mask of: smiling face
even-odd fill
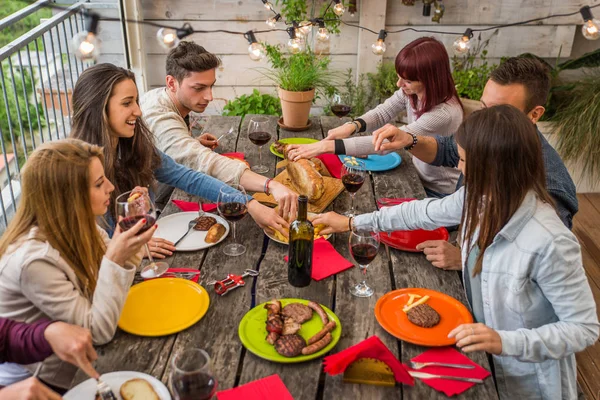
[[[184,118],[191,110],[198,113],[204,112],[209,103],[213,100],[212,89],[216,81],[216,76],[215,69],[211,69],[203,72],[190,72],[180,83],[172,76],[167,76],[167,87],[178,104],[177,105]]]
[[[528,110],[526,105],[528,96],[527,90],[525,86],[518,83],[503,85],[496,82],[489,78],[484,88],[480,101],[483,108],[491,107],[497,105],[505,104],[512,105],[526,114],[531,121],[535,124],[543,114],[545,110],[543,106],[537,106],[530,110]]]
[[[106,213],[110,204],[110,195],[114,189],[114,185],[105,177],[103,165],[97,157],[93,157],[89,165],[89,182],[90,198],[92,213],[96,216],[101,216]]]
[[[398,75],[397,87],[403,90],[404,93],[409,96],[412,95],[416,95],[420,100],[425,92],[424,86],[421,82],[417,81],[412,81],[404,79]]]
[[[134,81],[129,79],[125,79],[115,84],[108,102],[107,110],[109,127],[114,135],[118,137],[127,138],[133,137],[137,120],[142,114],[138,102],[138,97],[137,88]]]

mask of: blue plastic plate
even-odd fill
[[[400,156],[396,153],[390,153],[386,155],[369,155],[367,159],[356,159],[365,162],[366,169],[370,171],[375,171],[377,172],[390,170],[395,168],[400,165],[402,160]],[[349,159],[353,156],[343,155],[338,156],[343,164],[347,159]]]

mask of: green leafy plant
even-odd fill
[[[329,57],[313,53],[310,49],[296,54],[283,54],[279,46],[265,44],[268,60],[273,69],[265,70],[259,70],[265,77],[273,82],[278,86],[285,90],[297,92],[312,90],[313,89],[322,90],[332,84],[331,77],[335,78],[335,73],[328,72],[328,66],[330,62]]]
[[[283,20],[288,22],[295,21],[299,22],[305,20],[309,20],[316,17],[323,18],[326,28],[332,33],[340,33],[339,26],[340,25],[339,18],[333,11],[333,8],[329,6],[330,1],[323,2],[319,8],[318,14],[315,14],[316,4],[316,0],[276,0],[275,4],[278,6],[281,5],[280,11]],[[310,2],[310,10],[308,10],[308,2]]]
[[[262,94],[256,89],[254,89],[251,95],[242,95],[229,102],[223,107],[223,116],[241,116],[242,118],[247,114],[254,114],[281,115],[281,107],[279,99],[269,94]]]
[[[376,73],[367,73],[368,82],[374,96],[373,100],[378,104],[382,103],[394,93],[398,88],[396,85],[398,78],[395,67],[394,62],[382,62],[378,64]]]
[[[351,107],[351,110],[348,116],[353,118],[363,114],[368,110],[373,97],[367,83],[365,74],[360,75],[357,83],[355,83],[353,71],[350,67],[346,72],[345,78],[343,86],[344,90],[342,91],[335,87],[330,87],[326,94],[327,98],[331,100],[335,94],[341,95],[340,96],[342,103]],[[331,104],[329,101],[322,111],[327,115],[334,115],[331,111]]]

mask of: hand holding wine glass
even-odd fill
[[[366,283],[366,279],[367,267],[377,256],[379,245],[379,234],[368,230],[360,230],[354,229],[350,232],[349,243],[350,252],[355,261],[359,266],[359,269],[363,276],[363,280],[355,285],[350,290],[351,294],[358,297],[370,297],[374,292],[372,288]]]
[[[243,254],[246,250],[245,246],[236,242],[236,222],[242,219],[248,212],[248,202],[245,190],[242,186],[236,185],[232,187],[240,192],[233,191],[228,187],[224,187],[220,189],[217,201],[217,206],[219,214],[226,219],[232,224],[233,236],[233,243],[228,244],[223,248],[223,252],[227,255],[232,256],[237,256]]]
[[[366,172],[366,167],[364,162],[359,160],[350,160],[352,161],[347,161],[343,164],[341,176],[342,176],[342,182],[344,186],[349,193],[351,198],[351,206],[349,211],[344,215],[349,216],[354,216],[355,212],[354,207],[354,198],[357,191],[361,188],[365,181],[367,173]]]
[[[147,244],[152,237],[156,230],[155,226],[142,232],[148,222],[141,219],[129,229],[124,232],[119,224],[116,228],[112,238],[108,245],[105,253],[105,257],[119,265],[123,266],[130,259],[140,251],[141,246]]]

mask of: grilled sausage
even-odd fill
[[[302,349],[302,354],[305,355],[309,355],[314,353],[324,348],[332,341],[332,337],[331,333],[328,332],[324,337],[315,343],[311,344],[307,346]]]
[[[278,333],[274,332],[268,332],[268,334],[266,338],[266,340],[269,344],[274,345],[277,340],[278,340],[280,336]]]
[[[324,328],[308,340],[308,344],[310,345],[317,342],[318,341],[322,338],[328,333],[332,331],[336,326],[336,324],[335,320],[332,320],[324,326]]]
[[[320,317],[324,326],[325,325],[329,322],[328,316],[322,307],[319,304],[312,301],[308,301],[307,306],[313,309]]]

